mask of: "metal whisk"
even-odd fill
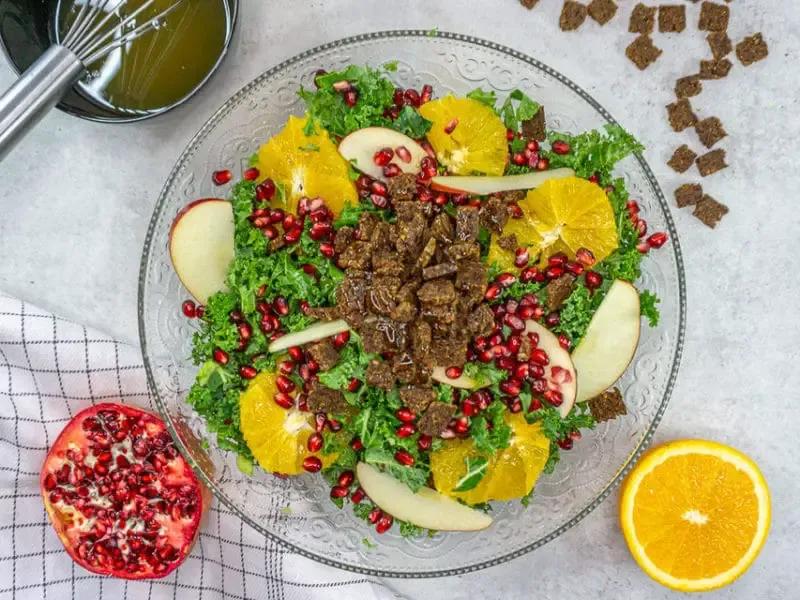
[[[125,11],[131,0],[83,0],[66,34],[60,42],[50,47],[15,83],[0,99],[0,161],[4,158],[13,147],[63,96],[84,74],[90,65],[160,26],[166,16],[186,0],[170,0],[169,6],[150,17],[147,12],[158,0],[144,0],[135,10]],[[57,15],[61,12],[63,0],[59,0]],[[56,30],[60,29],[57,16]]]

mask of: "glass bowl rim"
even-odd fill
[[[316,46],[283,61],[267,70],[244,86],[223,104],[191,139],[181,154],[162,188],[147,230],[140,266],[138,286],[138,319],[140,343],[150,393],[179,449],[201,480],[223,504],[250,526],[286,548],[314,561],[348,571],[372,576],[404,579],[446,577],[469,573],[501,564],[522,556],[553,540],[578,523],[604,501],[633,467],[650,444],[665,411],[675,385],[683,351],[686,320],[686,294],[684,265],[676,228],[668,204],[652,170],[641,155],[635,156],[663,211],[677,267],[679,322],[672,365],[664,393],[653,418],[639,443],[613,477],[589,504],[568,521],[555,530],[523,547],[491,559],[455,568],[421,572],[406,572],[372,568],[340,562],[307,550],[269,531],[254,521],[230,501],[214,482],[210,480],[182,441],[157,390],[152,368],[148,359],[143,310],[148,261],[158,220],[166,202],[168,192],[182,171],[182,166],[227,113],[247,97],[252,90],[274,75],[302,60],[331,49],[361,42],[395,38],[435,37],[472,44],[505,54],[549,75],[568,87],[590,105],[610,124],[619,123],[587,92],[561,73],[522,52],[482,38],[447,31],[412,29],[394,29],[350,36]]]

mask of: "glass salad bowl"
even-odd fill
[[[177,212],[192,200],[226,193],[212,184],[212,172],[225,167],[240,175],[259,146],[283,127],[289,114],[303,114],[303,107],[296,93],[300,86],[311,87],[317,69],[338,70],[351,63],[378,65],[396,59],[399,69],[391,75],[399,85],[418,88],[429,82],[439,97],[451,92],[462,95],[478,86],[496,91],[500,97],[518,87],[545,106],[550,128],[576,133],[614,122],[609,113],[574,83],[532,58],[497,44],[456,34],[415,31],[389,31],[353,37],[315,48],[272,68],[233,96],[200,130],[178,160],[160,196],[146,237],[139,282],[139,329],[148,378],[156,402],[185,455],[218,499],[253,527],[302,555],[345,569],[379,576],[424,577],[452,575],[484,568],[521,555],[551,541],[591,512],[611,491],[649,443],[667,405],[677,375],[685,328],[685,291],[683,265],[676,233],[665,199],[648,165],[640,158],[627,158],[618,168],[654,231],[668,231],[671,243],[644,260],[641,284],[660,296],[661,323],[655,328],[644,327],[636,357],[620,382],[629,415],[599,425],[563,456],[554,474],[541,477],[527,509],[518,502],[494,504],[494,525],[477,533],[439,533],[433,536],[406,540],[393,530],[380,536],[348,508],[341,510],[329,501],[329,488],[319,474],[282,479],[258,470],[250,477],[238,470],[235,455],[216,448],[202,421],[184,401],[197,370],[189,358],[194,324],[181,315],[180,304],[187,295],[173,270],[167,249],[170,226]]]

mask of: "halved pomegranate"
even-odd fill
[[[154,415],[135,407],[106,403],[88,408],[75,416],[57,438],[43,465],[40,482],[45,507],[60,539],[73,559],[84,568],[95,573],[130,579],[162,578],[177,568],[188,555],[197,536],[202,515],[209,504],[209,496],[186,461],[179,453],[164,423]]]

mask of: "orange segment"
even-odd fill
[[[529,425],[521,414],[508,414],[505,419],[512,428],[513,433],[510,446],[494,455],[489,461],[486,473],[476,487],[465,492],[455,492],[454,488],[465,473],[465,458],[476,455],[472,439],[458,439],[444,442],[441,448],[431,454],[430,463],[436,489],[440,492],[470,504],[482,503],[491,500],[509,500],[522,497],[529,493],[545,466],[549,453],[550,442],[541,431],[540,424]]]
[[[439,162],[447,166],[452,173],[463,175],[477,173],[491,175],[502,175],[505,169],[508,153],[505,126],[495,112],[489,107],[473,99],[448,96],[441,99],[428,102],[421,106],[419,113],[433,123],[427,137],[435,151]],[[448,132],[455,123],[455,128]]]
[[[263,372],[254,379],[240,397],[240,428],[245,440],[259,464],[265,471],[291,475],[303,473],[302,465],[305,458],[314,454],[307,450],[307,440],[314,432],[313,413],[300,411],[295,408],[285,409],[275,403],[274,396],[277,391],[275,373]],[[326,455],[316,453],[325,468],[333,463],[336,457],[332,454]]]
[[[621,525],[628,545],[636,561],[651,577],[670,588],[683,591],[703,591],[717,588],[732,582],[748,568],[759,552],[767,536],[770,520],[770,500],[766,481],[753,461],[735,449],[715,442],[696,440],[683,440],[664,445],[650,452],[630,474],[623,488],[620,512]]]
[[[524,213],[523,218],[510,220],[503,234],[515,233],[521,246],[530,246],[532,255],[542,252],[542,263],[551,255],[562,252],[573,259],[577,250],[583,247],[591,250],[598,262],[604,259],[618,247],[618,235],[613,210],[605,192],[596,184],[577,177],[569,177],[546,182],[536,189],[530,190],[524,199],[518,202]],[[489,253],[490,263],[493,256],[503,266],[510,262],[513,268],[513,253],[499,248],[497,240],[493,238]]]
[[[303,130],[308,119],[290,116],[284,129],[259,149],[257,167],[262,175],[284,185],[287,194],[285,209],[295,213],[300,197],[322,198],[330,210],[338,214],[346,203],[356,203],[358,199],[354,183],[350,180],[347,161],[339,154],[336,146],[325,131],[319,129],[314,135],[306,136]]]

